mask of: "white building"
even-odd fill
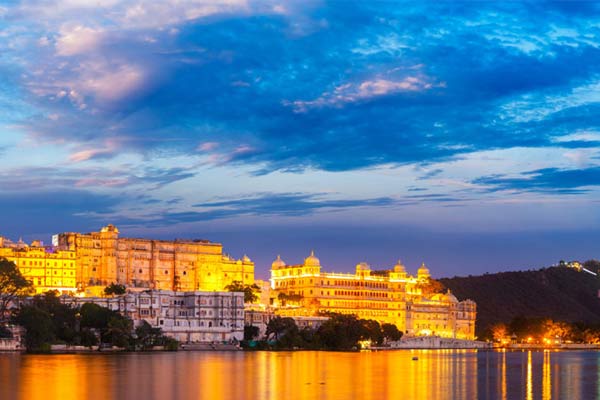
[[[224,342],[239,341],[243,339],[244,325],[244,294],[240,292],[178,292],[162,290],[150,290],[139,292],[131,292],[123,295],[112,297],[62,297],[64,303],[69,303],[80,306],[86,303],[93,303],[117,311],[133,320],[134,326],[138,326],[144,321],[148,322],[152,327],[161,328],[164,334],[183,343]]]

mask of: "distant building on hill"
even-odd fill
[[[321,272],[320,260],[312,253],[302,264],[288,265],[279,257],[272,263],[271,274],[271,284],[276,314],[288,316],[313,316],[328,312],[354,314],[361,318],[377,320],[382,323],[392,323],[407,335],[435,335],[443,337],[466,339],[475,339],[476,304],[472,300],[459,301],[449,290],[446,294],[428,292],[430,285],[430,272],[424,264],[417,270],[417,276],[408,275],[405,268],[400,261],[390,270],[374,271],[365,263],[359,263],[354,274]]]

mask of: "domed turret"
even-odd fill
[[[356,274],[362,277],[366,277],[371,275],[371,272],[369,264],[365,262],[361,262],[356,265]]]
[[[457,303],[459,302],[457,298],[452,294],[450,289],[448,289],[446,294],[445,294],[447,301],[455,303]]]
[[[417,274],[418,279],[426,279],[430,277],[430,273],[429,269],[425,266],[425,263],[422,263],[421,267],[418,269]]]
[[[365,262],[361,262],[357,264],[356,267],[357,270],[369,270],[370,268],[369,264]]]
[[[109,224],[106,226],[101,228],[101,232],[103,233],[108,232],[113,232],[118,234],[119,232],[119,231],[113,224]]]
[[[245,254],[242,258],[242,262],[245,263],[250,263],[251,261],[251,259],[246,255]]]
[[[304,262],[304,266],[316,267],[320,267],[320,260],[315,256],[314,251],[311,251],[311,252],[310,256],[305,259]]]
[[[398,260],[398,261],[394,267],[394,272],[399,273],[405,273],[406,271],[405,267],[402,263],[401,260]]]
[[[285,267],[286,265],[286,264],[281,258],[279,254],[276,259],[276,260],[273,261],[272,265],[272,269],[276,269]]]

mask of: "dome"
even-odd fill
[[[279,254],[276,259],[276,260],[273,261],[272,265],[272,269],[282,268],[286,266],[286,264],[281,258]]]
[[[401,273],[405,273],[406,271],[404,266],[401,261],[402,260],[398,260],[398,261],[394,267],[394,272]]]
[[[451,292],[449,288],[447,292],[445,295],[447,299],[447,301],[454,302],[454,303],[458,303],[458,300]]]
[[[417,272],[418,276],[428,276],[430,275],[430,271],[429,270],[425,265],[425,263],[422,263],[421,267],[419,268]]]
[[[458,299],[448,290],[447,293],[438,293],[434,294],[431,298],[431,300],[440,302],[449,303],[458,303]]]
[[[308,266],[319,267],[320,265],[320,260],[314,255],[314,251],[311,251],[311,252],[310,256],[305,259],[304,262],[304,266]]]
[[[242,262],[246,263],[250,263],[251,261],[251,259],[246,255],[244,255],[242,259]]]
[[[360,262],[360,263],[356,265],[356,270],[359,271],[366,271],[370,270],[370,267],[368,263],[364,262]]]
[[[112,232],[119,233],[119,231],[113,224],[109,224],[106,226],[101,228],[101,232]]]

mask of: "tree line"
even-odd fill
[[[521,343],[529,343],[552,344],[568,342],[600,344],[600,323],[590,324],[591,323],[577,322],[573,323],[561,321],[557,321],[547,318],[528,318],[521,316],[513,318],[509,323],[499,323],[495,324],[484,334],[486,339],[505,344],[512,342]]]
[[[283,350],[287,349],[332,350],[344,351],[361,349],[361,342],[368,342],[373,345],[381,346],[387,340],[395,341],[401,338],[402,334],[395,325],[386,323],[382,324],[374,320],[360,319],[354,315],[333,313],[327,313],[328,319],[315,329],[307,327],[299,328],[293,318],[277,316],[271,319],[267,325],[265,337],[260,340],[256,341],[259,333],[257,327],[251,326],[245,326],[245,340],[243,344],[246,348]]]

